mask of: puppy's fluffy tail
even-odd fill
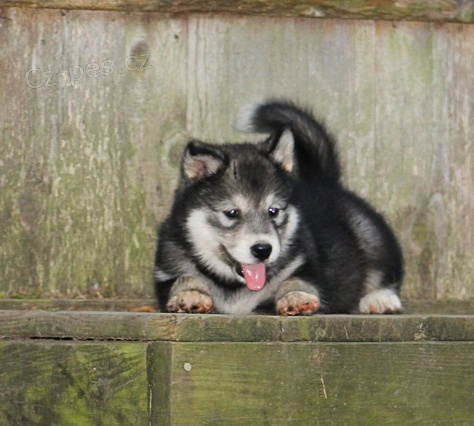
[[[263,133],[276,134],[287,128],[291,129],[295,140],[295,157],[300,179],[315,179],[339,182],[341,173],[334,139],[326,130],[323,125],[314,118],[312,114],[287,101],[269,101],[267,102],[254,104],[243,109],[236,125],[241,131]]]

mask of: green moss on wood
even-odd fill
[[[66,338],[146,341],[157,340],[183,342],[240,342],[244,341],[253,342],[393,342],[450,341],[474,341],[474,317],[470,315],[443,315],[423,316],[415,315],[381,316],[346,315],[327,316],[323,315],[301,318],[290,318],[269,316],[186,315],[94,312],[0,311],[0,335],[13,338]]]
[[[183,15],[208,13],[217,14],[221,13],[226,14],[276,16],[289,16],[323,18],[366,19],[460,22],[474,22],[474,9],[469,2],[460,3],[456,1],[439,1],[395,2],[388,0],[371,1],[363,0],[342,1],[332,0],[308,0],[304,1],[292,0],[281,1],[269,0],[260,1],[244,0],[235,1],[229,0],[222,0],[212,4],[204,0],[187,0],[176,3],[172,2],[159,2],[148,0],[124,0],[119,2],[110,0],[98,3],[92,0],[50,0],[39,2],[35,0],[16,0],[6,2],[0,0],[0,5],[9,6],[43,8],[103,10],[150,12]]]
[[[131,425],[148,424],[148,413],[146,359],[146,348],[140,345],[128,344],[115,345],[90,343],[86,344],[49,342],[32,344],[28,343],[2,342],[0,346],[0,356],[2,360],[0,371],[0,397],[2,404],[0,411],[0,424],[68,425]]]
[[[442,345],[434,343],[376,344],[301,344],[275,343],[271,344],[241,343],[173,343],[171,353],[172,371],[169,379],[173,387],[168,403],[171,424],[187,425],[196,424],[270,424],[275,425],[300,424],[328,425],[335,424],[380,424],[395,425],[416,423],[421,425],[470,424],[474,411],[472,403],[472,389],[474,385],[474,374],[472,367],[474,343]],[[157,352],[166,350],[168,344],[156,343]]]

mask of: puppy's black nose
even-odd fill
[[[252,246],[251,249],[253,256],[262,261],[268,259],[272,251],[272,247],[270,244],[264,243],[259,243]]]

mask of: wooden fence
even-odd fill
[[[386,214],[400,237],[408,264],[403,295],[404,299],[467,300],[474,298],[474,29],[474,2],[424,2],[424,9],[387,1],[378,6],[353,7],[330,1],[290,2],[183,2],[179,11],[173,2],[55,1],[0,1],[0,52],[0,294],[4,297],[96,296],[147,297],[152,294],[152,267],[157,225],[167,212],[176,182],[181,149],[188,138],[195,137],[215,142],[247,139],[232,127],[240,106],[260,98],[282,96],[312,107],[338,138],[348,186],[365,196]],[[333,19],[315,19],[307,16],[328,16]]]
[[[331,425],[471,425],[474,417],[474,315],[474,76],[474,1],[407,1],[263,0],[259,1],[61,0],[0,0],[0,425],[277,425],[300,424]],[[120,312],[141,306],[140,297],[150,298],[156,229],[169,208],[184,144],[190,136],[216,142],[249,138],[235,131],[232,124],[242,104],[279,95],[311,107],[338,138],[348,186],[366,197],[387,215],[400,238],[408,265],[403,295],[408,314],[397,316],[340,315],[293,318],[270,316],[184,315]]]

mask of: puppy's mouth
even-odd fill
[[[221,249],[224,256],[231,265],[234,265],[234,269],[238,275],[244,279],[248,289],[254,291],[258,291],[262,289],[265,285],[266,281],[266,264],[262,262],[253,264],[239,263],[234,259],[223,245],[221,245]]]

